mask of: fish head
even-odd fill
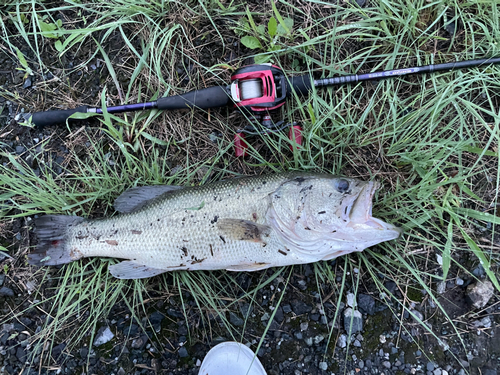
[[[277,233],[286,244],[292,247],[303,256],[315,258],[310,261],[331,259],[355,251],[361,251],[368,247],[379,243],[397,238],[402,231],[393,225],[385,222],[372,216],[372,200],[375,192],[380,185],[376,182],[367,182],[356,179],[322,175],[291,182],[287,186],[283,185],[279,191],[280,198],[272,200],[273,205],[270,216],[271,225],[278,229]]]

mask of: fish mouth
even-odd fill
[[[347,204],[342,213],[342,218],[348,222],[347,226],[355,228],[374,229],[374,230],[391,232],[389,236],[392,238],[397,238],[402,233],[401,229],[372,216],[373,197],[376,191],[381,185],[377,182],[370,181],[366,184],[357,196],[353,198],[350,202],[346,202]]]

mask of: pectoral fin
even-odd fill
[[[167,271],[168,270],[158,269],[144,265],[138,264],[133,261],[121,261],[123,262],[113,265],[109,266],[109,270],[111,274],[115,277],[119,279],[138,279],[152,277]]]
[[[255,242],[264,242],[265,238],[269,236],[271,229],[269,226],[257,224],[253,222],[245,220],[239,219],[219,219],[217,223],[218,229],[222,232],[225,237],[233,240],[237,240]]]
[[[177,190],[182,189],[182,186],[168,185],[154,185],[150,186],[146,186],[131,188],[123,193],[114,201],[114,209],[122,213],[128,213],[136,211],[148,204],[151,201],[166,193],[170,193]]]

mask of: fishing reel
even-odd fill
[[[268,63],[248,66],[237,69],[231,77],[230,94],[235,106],[241,110],[250,117],[252,124],[238,130],[234,136],[235,154],[238,158],[245,156],[248,145],[245,139],[247,135],[260,135],[280,131],[286,128],[290,128],[289,133],[289,139],[297,144],[296,148],[302,144],[302,127],[296,123],[285,124],[282,120],[275,123],[272,121],[269,112],[277,109],[284,105],[288,94],[286,78],[281,68]],[[292,151],[294,146],[290,145]]]

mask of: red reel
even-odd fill
[[[286,79],[282,71],[279,67],[269,64],[257,64],[243,67],[235,71],[231,78],[231,83],[230,87],[232,99],[237,107],[245,107],[256,112],[271,110],[281,107],[285,103],[286,95]]]

